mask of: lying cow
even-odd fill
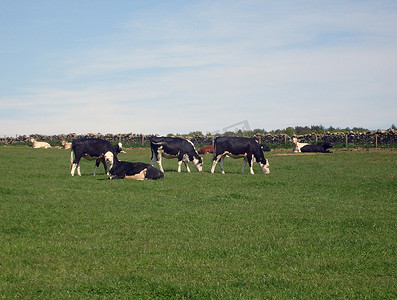
[[[299,153],[301,152],[301,148],[307,145],[310,145],[307,143],[301,143],[297,141],[299,140],[295,137],[293,137],[293,152],[295,153]]]
[[[325,153],[329,153],[332,151],[328,150],[333,147],[331,143],[327,142],[323,142],[313,145],[306,145],[301,148],[301,152],[312,152]]]
[[[41,142],[37,141],[33,138],[30,138],[30,142],[32,143],[32,147],[36,149],[41,148],[51,148],[51,145],[49,143],[45,142]]]
[[[115,156],[122,151],[122,144],[119,142],[117,146],[113,146],[109,141],[95,138],[82,138],[73,140],[72,144],[71,153],[71,174],[73,177],[76,169],[79,176],[81,176],[80,167],[80,159],[83,157],[91,161],[95,159],[96,163],[93,175],[96,175],[96,171],[102,161],[105,171],[108,175],[108,171],[111,167],[111,164],[107,165],[104,158],[105,153],[110,152],[114,154]]]
[[[216,165],[219,162],[222,174],[225,174],[223,166],[224,159],[226,156],[234,158],[244,158],[242,173],[244,173],[245,167],[248,161],[250,168],[250,173],[254,175],[253,166],[253,162],[257,162],[262,170],[265,174],[270,174],[269,164],[268,160],[264,156],[262,151],[262,147],[255,139],[243,137],[218,137],[215,141],[215,151],[213,159],[213,163],[211,173],[214,173]]]
[[[154,167],[152,165],[140,162],[133,162],[119,161],[113,153],[109,151],[104,156],[106,163],[107,163],[113,166],[110,169],[110,179],[133,179],[137,180],[158,179],[165,177],[163,173]]]
[[[201,154],[207,154],[214,153],[214,146],[212,145],[209,145],[205,146],[201,147],[203,148],[198,149],[198,153]]]
[[[175,137],[153,137],[150,139],[151,143],[151,149],[152,155],[151,159],[153,167],[156,160],[162,173],[164,170],[161,162],[163,157],[168,159],[173,158],[178,158],[178,172],[181,172],[181,166],[183,161],[186,167],[188,172],[191,172],[188,163],[191,161],[198,171],[202,171],[203,160],[198,154],[192,142],[186,139]]]
[[[72,145],[72,143],[70,142],[68,142],[64,140],[61,141],[61,142],[63,149],[71,149]]]

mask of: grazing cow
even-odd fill
[[[219,162],[222,174],[225,174],[223,167],[223,162],[225,157],[228,156],[234,158],[244,158],[242,173],[244,173],[245,166],[248,161],[250,168],[250,173],[254,175],[253,166],[253,162],[257,162],[262,170],[266,174],[270,174],[269,164],[268,160],[264,156],[261,145],[254,139],[250,138],[242,137],[218,137],[215,141],[215,151],[213,159],[213,163],[211,173],[214,173],[216,165]]]
[[[297,141],[299,140],[295,137],[293,137],[293,152],[295,153],[299,153],[301,152],[301,148],[307,145],[310,145],[307,143],[301,143]]]
[[[261,146],[262,151],[271,151],[271,150],[267,145],[263,144],[259,145]]]
[[[39,148],[51,148],[51,145],[49,143],[45,142],[39,142],[34,139],[35,138],[30,138],[30,142],[32,143],[32,147],[36,149]]]
[[[95,138],[82,138],[73,140],[72,144],[71,153],[71,174],[73,177],[77,166],[77,172],[79,176],[81,176],[80,167],[80,159],[83,157],[89,160],[96,160],[96,164],[93,174],[94,176],[101,161],[104,166],[105,171],[108,175],[108,167],[104,159],[104,155],[109,151],[113,153],[115,156],[122,151],[122,144],[119,142],[117,146],[113,146],[109,141]],[[111,164],[108,166],[111,167]]]
[[[202,171],[203,160],[198,154],[192,142],[186,139],[175,137],[153,137],[150,139],[151,143],[151,149],[152,155],[151,159],[153,167],[156,160],[162,173],[164,170],[161,163],[162,157],[169,158],[178,158],[178,172],[181,172],[181,166],[183,161],[186,167],[188,172],[190,172],[190,169],[188,165],[191,161],[198,171]]]
[[[329,149],[333,147],[331,143],[327,142],[323,142],[313,145],[306,145],[301,148],[301,152],[310,152],[327,153],[331,153],[331,151]]]
[[[209,145],[205,146],[201,147],[203,148],[198,149],[198,153],[201,154],[205,154],[214,153],[214,146],[212,145]]]
[[[63,149],[71,149],[72,145],[72,143],[70,142],[68,142],[64,140],[63,139],[61,143],[63,147]]]
[[[133,162],[119,161],[115,155],[112,152],[108,151],[104,156],[106,163],[112,164],[112,167],[110,169],[110,179],[133,179],[137,180],[158,179],[165,177],[163,173],[154,167],[152,165],[140,162]]]

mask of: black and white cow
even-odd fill
[[[309,145],[308,143],[304,143],[298,142],[298,141],[297,137],[293,137],[292,142],[293,140],[293,152],[295,153],[299,153],[301,152],[301,148],[307,145]]]
[[[250,173],[254,175],[253,166],[253,162],[257,162],[262,170],[266,174],[270,174],[269,162],[264,156],[262,151],[262,147],[255,139],[243,137],[219,137],[215,139],[215,150],[213,159],[213,163],[211,173],[214,173],[216,165],[219,161],[221,171],[224,175],[223,162],[226,156],[234,158],[244,158],[242,173],[244,173],[245,166],[248,161],[250,168]]]
[[[313,145],[306,145],[301,148],[300,147],[301,152],[312,152],[325,153],[329,153],[332,151],[328,150],[333,147],[331,143],[327,142],[323,142]]]
[[[71,175],[74,176],[76,168],[79,176],[81,176],[80,167],[80,159],[83,157],[89,160],[96,160],[96,164],[93,174],[94,176],[101,161],[104,165],[105,171],[108,175],[108,167],[104,159],[104,155],[109,151],[116,155],[122,151],[122,144],[119,142],[117,146],[113,146],[109,141],[95,138],[82,138],[73,140],[71,150]]]
[[[271,151],[271,150],[267,145],[263,144],[259,145],[261,146],[262,151]]]
[[[152,155],[151,159],[153,167],[156,160],[162,173],[164,170],[161,163],[162,157],[169,158],[178,158],[178,172],[181,172],[181,166],[183,161],[186,167],[188,172],[190,172],[190,169],[188,165],[191,161],[198,171],[202,171],[203,160],[198,154],[192,142],[186,139],[175,137],[153,137],[150,139],[151,143],[151,149]]]
[[[133,179],[137,180],[158,179],[165,177],[163,173],[154,167],[152,165],[140,162],[133,162],[119,161],[113,153],[109,151],[104,156],[106,163],[113,165],[110,169],[110,179]]]

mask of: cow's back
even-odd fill
[[[196,152],[192,143],[185,139],[177,137],[153,137],[149,140],[151,140],[151,145],[152,149],[156,149],[160,147],[162,147],[162,148],[164,152],[169,154],[184,153],[191,153],[192,151]]]
[[[236,153],[236,154],[240,154],[245,152],[249,149],[251,149],[259,147],[260,150],[260,146],[254,139],[243,137],[219,137],[215,139],[215,150],[216,154],[220,154],[226,151],[232,151]]]
[[[110,151],[114,153],[114,147],[109,141],[100,139],[92,138],[80,138],[82,139],[77,139],[72,141],[72,151],[80,153],[86,152],[93,155],[102,155],[108,151]]]

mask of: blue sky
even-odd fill
[[[292,126],[319,125],[339,127],[365,127],[371,129],[386,129],[397,122],[397,4],[396,0],[384,1],[337,1],[232,1],[55,1],[32,1],[6,0],[0,2],[0,135],[80,133],[188,133],[192,131],[212,132],[247,119],[251,128],[270,130]]]

